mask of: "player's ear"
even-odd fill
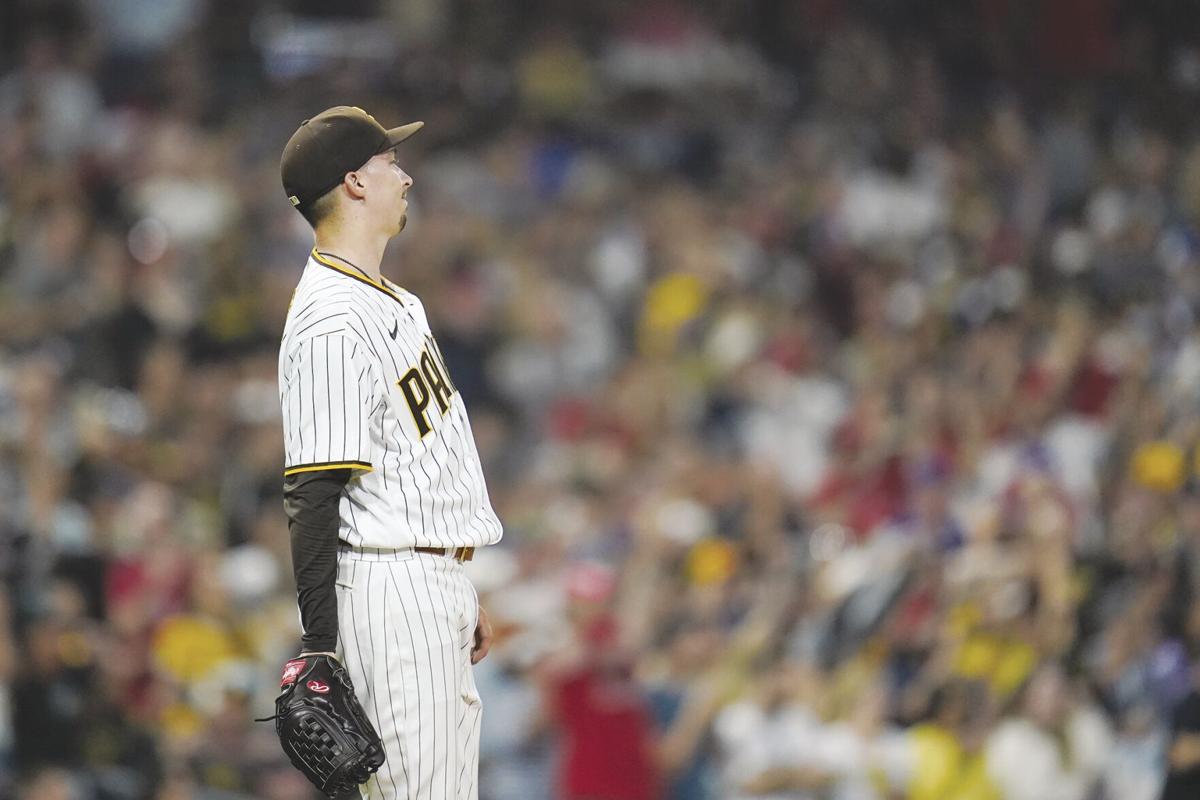
[[[352,199],[362,199],[365,195],[365,187],[360,175],[356,172],[349,172],[344,176],[343,185],[346,190],[350,195]]]

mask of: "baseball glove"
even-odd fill
[[[298,657],[286,663],[281,678],[281,693],[276,700],[276,715],[263,721],[273,720],[282,746],[292,764],[329,798],[339,798],[351,792],[378,770],[385,760],[381,739],[362,709],[345,668],[332,656],[322,654]]]

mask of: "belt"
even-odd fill
[[[444,548],[432,547],[422,547],[413,547],[416,552],[440,555],[454,559],[460,562],[466,562],[472,560],[475,547],[469,547]]]
[[[403,559],[407,554],[412,552],[433,554],[453,559],[460,562],[472,561],[475,547],[455,547],[445,548],[421,546],[408,548],[383,548],[352,546],[343,541],[338,543],[341,550],[355,553],[372,561],[382,560],[386,561]]]

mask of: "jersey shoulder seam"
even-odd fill
[[[336,330],[327,330],[288,341],[287,352],[288,365],[295,356],[295,350],[300,345],[313,340],[325,337],[331,338],[336,337],[344,339],[353,345],[359,357],[364,357],[371,352],[361,335],[349,325],[343,322],[342,327]],[[379,385],[381,381],[377,366],[371,359],[366,358],[366,364],[375,382]],[[291,377],[290,370],[286,370],[287,374],[286,384],[291,385]]]
[[[362,347],[361,337],[342,322],[342,327],[335,330],[325,330],[289,339],[286,348],[286,356],[289,367],[296,356],[297,349],[305,343],[324,338],[332,338],[336,337],[345,339],[361,351]],[[288,381],[290,385],[290,375]]]
[[[335,320],[331,318],[327,322],[328,326],[338,325],[334,328],[323,326],[320,330],[306,331],[298,335],[293,333],[288,340],[288,347],[289,351],[299,345],[314,339],[325,337],[346,337],[357,344],[359,338],[349,329],[344,320],[340,319]]]

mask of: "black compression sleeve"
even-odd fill
[[[331,652],[335,650],[338,631],[336,580],[340,496],[351,475],[350,469],[331,469],[299,473],[284,478],[284,507],[289,523],[293,567],[303,630],[303,647],[305,652]]]

